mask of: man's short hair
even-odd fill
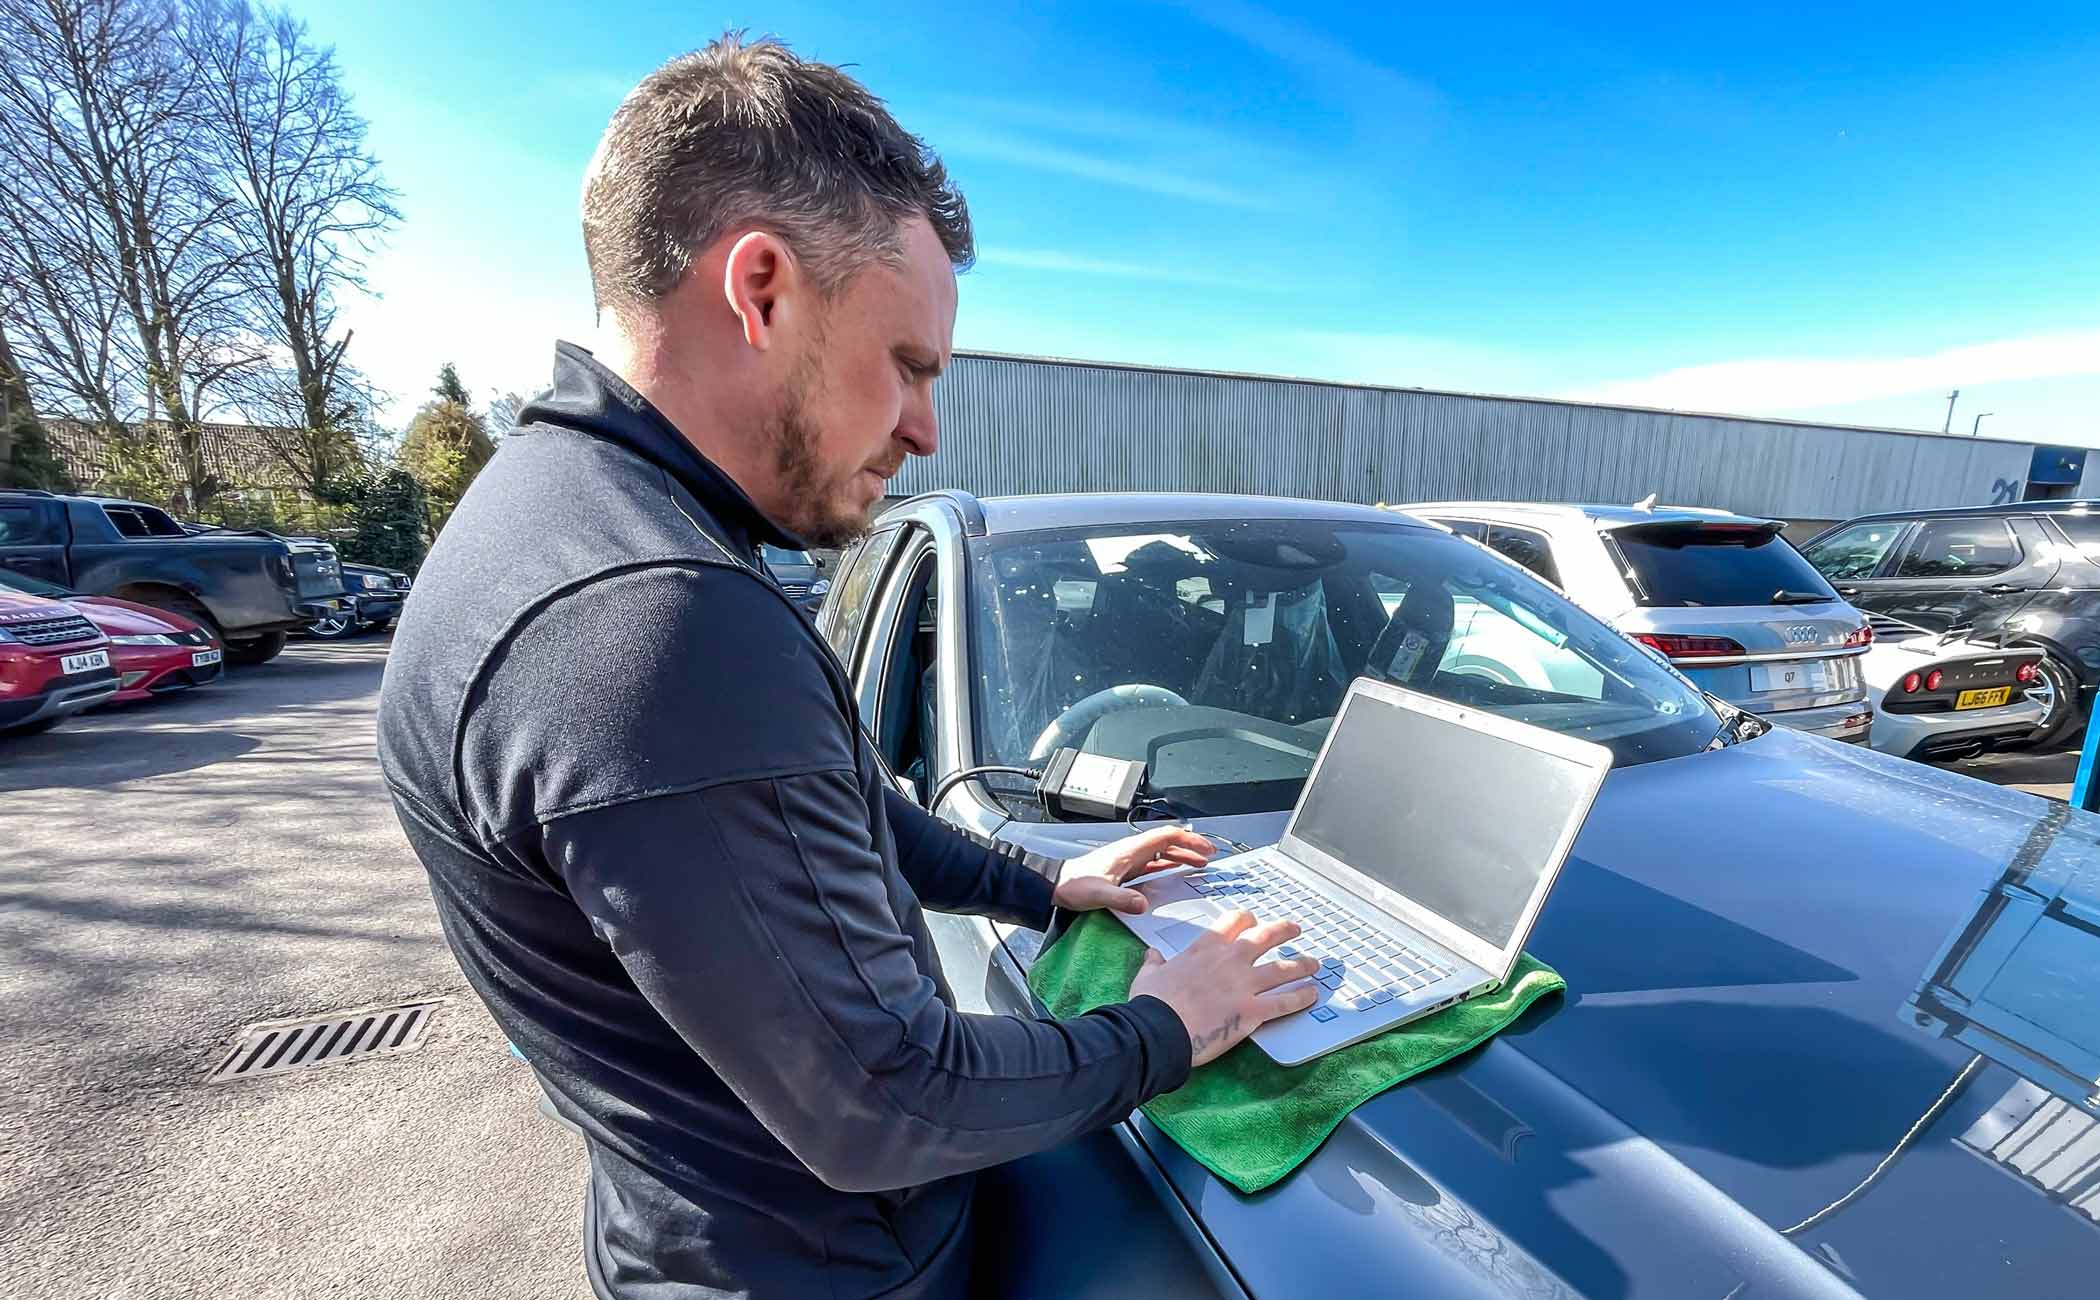
[[[778,234],[823,293],[833,292],[871,259],[902,264],[904,221],[926,216],[956,267],[966,267],[975,253],[967,207],[936,156],[896,122],[879,99],[838,68],[800,58],[779,42],[729,33],[699,51],[671,60],[642,81],[616,110],[586,177],[581,207],[585,245],[598,309],[644,308],[670,293],[698,253],[730,229],[746,226]]]

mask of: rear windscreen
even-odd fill
[[[1640,605],[1676,607],[1738,607],[1789,603],[1783,592],[1797,600],[1810,594],[1834,601],[1838,596],[1820,574],[1780,535],[1766,530],[1701,527],[1642,527],[1615,531],[1611,536],[1631,572]]]

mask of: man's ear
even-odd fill
[[[767,231],[750,231],[735,240],[724,263],[723,293],[729,306],[739,319],[747,344],[762,351],[770,347],[778,326],[777,315],[783,298],[788,295],[799,278],[799,269],[783,241]]]

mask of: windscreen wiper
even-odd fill
[[[1810,592],[1781,589],[1773,594],[1767,603],[1773,605],[1785,605],[1832,602],[1837,598],[1833,595],[1827,595]]]

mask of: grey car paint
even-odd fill
[[[2091,880],[2100,862],[2100,820],[1962,777],[1780,728],[1742,744],[1614,772],[1539,923],[1531,948],[1569,979],[1570,993],[1539,1005],[1492,1043],[1357,1108],[1296,1174],[1256,1197],[1223,1185],[1140,1116],[1119,1128],[1118,1141],[1222,1293],[1265,1297],[1403,1295],[1500,1297],[2070,1295],[2100,1271],[2100,1228],[2063,1196],[1979,1155],[1977,1135],[2032,1083],[1905,1016],[1910,999],[2008,864],[2065,856]],[[863,621],[829,610],[824,626],[862,681],[881,672],[860,631],[896,621],[884,604],[922,562],[937,566],[943,592],[967,592],[962,554],[969,533],[1030,525],[1027,510],[933,498],[902,510]],[[996,1011],[1030,1006],[1018,983],[1042,936],[946,916],[934,928],[951,979]],[[944,801],[945,817],[1058,857],[1121,835],[1119,827],[1012,822],[965,782]],[[938,713],[944,770],[971,761],[967,697],[954,684],[969,656],[960,600],[940,602]],[[1206,820],[1204,828],[1256,845],[1275,840],[1286,818],[1280,813]],[[2088,947],[2050,958],[2068,988],[2100,986],[2100,961]],[[1190,517],[1154,498],[1101,501],[1097,513],[1136,520]],[[1043,523],[1047,528],[1090,519],[1084,499]],[[1035,1228],[1070,1239],[1064,1218]]]
[[[1641,605],[1611,539],[1625,530],[1675,523],[1756,526],[1768,521],[1717,511],[1676,508],[1440,501],[1404,506],[1408,513],[1454,528],[1473,520],[1495,529],[1518,527],[1535,533],[1550,553],[1556,572],[1546,576],[1576,603],[1627,633],[1726,637],[1744,647],[1745,655],[1725,658],[1681,658],[1672,664],[1703,690],[1741,708],[1795,728],[1863,744],[1869,739],[1871,710],[1857,659],[1865,647],[1846,645],[1846,638],[1863,624],[1863,615],[1842,600],[1790,605],[1667,607]],[[1515,563],[1526,559],[1492,533],[1481,541]],[[1815,684],[1791,687],[1782,683],[1789,674],[1814,675]]]

